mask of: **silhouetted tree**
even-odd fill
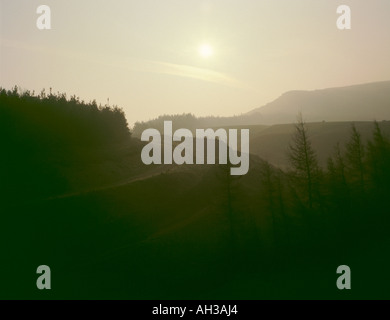
[[[307,197],[307,204],[310,210],[313,208],[315,195],[319,192],[318,186],[319,180],[320,170],[315,152],[312,147],[310,139],[309,139],[307,126],[303,120],[301,113],[295,126],[295,132],[293,135],[289,150],[289,160],[292,167],[292,173],[296,181],[304,186],[304,192]]]
[[[390,142],[388,138],[384,136],[378,122],[375,121],[374,124],[373,139],[368,144],[368,156],[372,179],[375,185],[378,189],[387,190],[390,186]]]
[[[357,182],[361,193],[364,193],[365,189],[365,149],[364,145],[362,141],[361,134],[357,130],[354,124],[352,124],[351,129],[351,134],[350,139],[346,147],[347,151],[346,155],[348,162],[349,173],[353,180]]]

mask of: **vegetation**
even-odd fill
[[[24,198],[31,198],[63,193],[69,191],[69,175],[65,178],[65,172],[70,166],[74,172],[77,164],[88,162],[88,167],[102,157],[101,149],[122,143],[131,137],[123,111],[115,106],[98,106],[95,101],[87,103],[74,96],[67,99],[66,94],[52,93],[46,94],[44,90],[38,95],[33,92],[20,90],[15,86],[12,91],[0,88],[0,117],[1,121],[0,134],[3,155],[0,160],[2,179],[0,190],[5,199],[23,194]]]
[[[334,146],[325,166],[321,165],[310,128],[300,117],[289,137],[288,167],[281,167],[251,154],[249,174],[235,178],[228,174],[231,165],[175,166],[144,166],[139,161],[142,144],[130,135],[123,112],[119,108],[85,103],[74,97],[66,99],[66,95],[24,92],[0,90],[0,129],[4,155],[1,159],[1,206],[3,255],[5,267],[2,294],[9,298],[79,298],[184,299],[337,298],[388,298],[388,289],[383,285],[390,283],[386,272],[390,266],[388,255],[390,218],[388,211],[388,198],[390,190],[390,142],[381,124],[374,122],[371,136],[367,139],[360,132],[357,124],[352,124],[348,138]],[[53,269],[53,285],[56,289],[44,296],[34,288],[36,266],[48,264]],[[336,268],[342,264],[350,265],[357,284],[349,294],[336,290]]]
[[[184,128],[191,130],[194,134],[195,129],[209,128],[230,126],[234,125],[245,124],[248,117],[246,117],[242,120],[238,121],[239,117],[216,117],[212,116],[208,117],[197,117],[192,114],[178,114],[174,115],[162,115],[155,119],[149,121],[143,122],[136,122],[133,128],[133,133],[135,137],[141,137],[142,132],[146,129],[153,128],[163,132],[164,126],[164,121],[173,121],[174,130]]]
[[[52,94],[51,89],[48,95],[43,89],[38,96],[34,92],[26,91],[23,92],[15,86],[12,90],[7,90],[0,88],[1,115],[2,122],[1,133],[7,137],[7,140],[24,138],[27,133],[29,138],[39,140],[39,144],[42,148],[52,147],[60,144],[63,146],[68,144],[85,146],[85,145],[106,143],[128,138],[129,132],[127,122],[123,110],[115,106],[98,106],[95,101],[87,103],[83,101],[78,97],[72,95],[68,100],[65,93]],[[18,121],[18,137],[15,137],[14,125],[16,120]],[[11,140],[10,143],[15,142]]]

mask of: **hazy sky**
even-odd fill
[[[109,96],[111,104],[117,104],[125,110],[130,124],[138,120],[147,120],[161,114],[192,113],[199,116],[210,115],[224,116],[244,113],[273,100],[286,91],[298,89],[308,90],[386,80],[390,80],[390,0],[154,0],[44,0],[1,0],[1,34],[0,85],[9,88],[16,84],[22,88],[39,91],[44,88],[76,95],[87,101],[94,99],[104,104]],[[352,12],[352,30],[339,31],[336,26],[336,8],[342,4],[350,5]],[[50,5],[52,13],[52,30],[37,30],[37,7],[42,4]],[[201,46],[208,44],[203,49],[203,56],[199,52]]]

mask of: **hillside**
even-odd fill
[[[261,124],[267,124],[288,123],[295,122],[297,114],[300,112],[304,115],[305,120],[309,122],[330,121],[355,121],[390,120],[390,81],[373,83],[311,91],[291,91],[284,94],[274,101],[251,111],[243,117],[248,116],[252,118],[251,120]]]
[[[131,137],[125,116],[122,110],[115,106],[98,106],[94,101],[87,103],[74,96],[67,98],[65,94],[46,94],[43,90],[39,95],[35,95],[31,92],[20,92],[15,88],[9,91],[0,88],[0,136],[2,148],[0,193],[2,198],[7,201],[17,201],[40,198],[45,198],[62,194],[101,187],[124,181],[146,172],[149,168],[143,166],[139,156],[142,145],[140,141]]]
[[[367,297],[388,298],[388,290],[383,290],[383,283],[390,283],[388,272],[390,261],[384,253],[390,242],[389,235],[388,195],[390,191],[390,157],[389,122],[355,124],[362,137],[361,145],[345,151],[344,144],[351,141],[351,122],[311,123],[306,126],[311,145],[319,156],[312,159],[310,169],[301,163],[285,171],[286,148],[296,133],[293,125],[251,126],[251,150],[249,174],[238,177],[229,175],[230,165],[145,166],[139,159],[143,143],[129,134],[124,115],[116,108],[98,106],[62,96],[37,96],[1,90],[0,127],[4,155],[1,159],[1,209],[0,240],[3,263],[0,281],[2,285],[0,298],[42,299],[42,294],[34,285],[36,267],[44,263],[53,269],[53,290],[43,294],[51,299],[278,299],[339,298],[343,293],[335,289],[335,266],[345,262],[352,265],[356,274],[360,274],[360,285],[348,297]],[[317,163],[330,154],[337,140],[342,144],[342,152],[320,170]],[[356,149],[361,149],[365,151],[358,156],[362,166],[356,164]],[[373,265],[377,266],[374,274],[365,272]],[[306,169],[311,170],[309,187]],[[259,155],[273,164],[260,159]]]

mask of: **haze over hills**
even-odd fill
[[[280,97],[272,102],[251,111],[243,117],[250,116],[251,121],[263,124],[269,124],[288,123],[295,122],[297,114],[301,112],[308,122],[327,121],[359,121],[386,120],[390,119],[390,81],[385,81],[344,87],[333,88],[311,91],[290,91],[285,93]]]
[[[193,130],[196,128],[217,127],[228,126],[265,125],[283,124],[295,122],[298,114],[302,112],[305,122],[340,121],[373,121],[390,120],[390,81],[384,81],[345,87],[333,88],[311,91],[290,91],[285,93],[275,100],[263,106],[241,115],[230,117],[206,117],[198,118],[192,115],[187,114],[179,115],[165,115],[153,120],[145,122],[138,122],[134,125],[133,132],[134,136],[139,137],[146,128],[155,128],[162,131],[164,119],[173,121],[173,129],[186,128]]]
[[[385,135],[390,135],[390,122],[385,120],[390,120],[390,81],[383,81],[351,86],[310,91],[288,91],[274,101],[240,116],[230,117],[214,117],[198,118],[191,114],[175,115],[165,115],[153,120],[136,124],[133,129],[133,137],[140,137],[144,129],[154,128],[163,133],[164,127],[164,121],[172,121],[174,130],[186,128],[195,133],[195,128],[235,128],[239,129],[246,128],[250,129],[250,152],[278,167],[285,168],[289,166],[287,154],[298,113],[302,113],[304,119],[308,124],[309,132],[321,166],[326,166],[328,157],[334,153],[334,146],[339,142],[342,148],[350,137],[351,123],[355,123],[365,142],[370,137],[373,129],[373,120],[378,120]]]

